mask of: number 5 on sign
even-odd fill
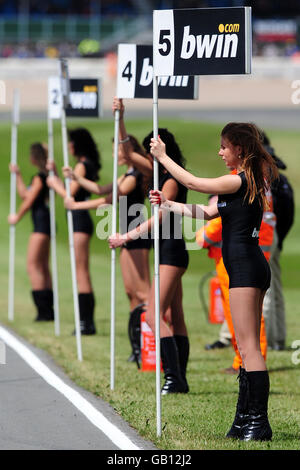
[[[155,20],[153,35],[153,62],[156,75],[165,76],[176,75],[173,72],[174,66],[174,57],[175,53],[174,38],[174,18],[172,10],[161,10],[159,16],[155,10],[154,13],[154,22]],[[160,62],[160,57],[163,59]],[[169,73],[171,69],[172,73]]]
[[[233,8],[210,8],[166,10],[155,10],[153,18],[153,50],[154,70],[155,76],[202,75],[251,74],[252,39],[251,22],[251,7],[235,7]]]

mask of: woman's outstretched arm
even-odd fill
[[[100,206],[105,206],[110,204],[110,200],[109,202],[106,198],[99,198],[90,200],[82,201],[75,201],[73,197],[65,197],[64,201],[64,205],[66,209],[73,210],[81,210],[96,209]]]
[[[62,170],[65,178],[69,178],[78,183],[78,184],[89,192],[94,194],[101,195],[110,193],[112,190],[112,183],[110,183],[106,185],[101,186],[97,183],[88,179],[74,171],[71,167],[63,167]]]
[[[156,190],[152,190],[150,193],[150,201],[152,205],[160,204],[160,209],[169,211],[184,216],[204,220],[210,220],[219,216],[218,208],[216,203],[209,206],[202,205],[198,204],[185,204],[166,199],[164,195],[161,191]]]
[[[18,212],[15,214],[10,214],[8,218],[8,220],[9,224],[14,225],[20,221],[25,214],[26,212],[30,210],[39,194],[42,189],[42,183],[41,179],[37,176],[36,175],[33,179],[31,186],[29,190],[27,190],[26,195],[23,200],[23,201],[20,206]]]
[[[193,175],[172,160],[166,153],[166,146],[160,138],[156,139],[151,138],[151,153],[166,169],[174,178],[189,189],[192,190],[208,194],[228,194],[236,192],[241,187],[241,178],[237,175],[226,175],[216,178],[200,178]]]

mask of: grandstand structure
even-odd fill
[[[284,2],[277,0],[257,0],[253,1],[241,0],[84,0],[45,0],[41,2],[37,0],[0,0],[0,58],[19,58],[46,57],[53,58],[61,56],[70,57],[77,57],[88,56],[100,57],[115,49],[118,42],[134,42],[138,36],[139,43],[149,43],[151,39],[153,9],[166,8],[182,8],[252,6],[254,22],[254,55],[291,55],[299,51],[300,39],[300,2],[296,0],[291,0]],[[255,24],[260,21],[256,29]]]

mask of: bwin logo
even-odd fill
[[[230,34],[196,35],[190,34],[190,26],[185,26],[183,34],[181,53],[180,57],[183,59],[190,59],[194,54],[196,49],[197,54],[197,58],[226,58],[230,57],[234,59],[237,55],[238,43],[238,34]],[[221,25],[225,28],[231,25]]]
[[[158,77],[158,85],[161,87],[168,86],[173,87],[171,86],[178,87],[188,87],[189,76],[164,76],[162,77]],[[143,63],[142,69],[139,82],[139,85],[144,87],[148,86],[152,83],[153,79],[153,67],[150,63],[150,58],[144,58]]]
[[[97,93],[93,92],[87,92],[89,93],[81,92],[71,92],[70,95],[70,99],[71,105],[73,109],[95,109],[97,104]]]
[[[237,23],[235,24],[220,24],[218,28],[220,33],[226,33],[239,32],[240,26],[241,25]]]
[[[258,230],[255,228],[254,227],[252,234],[252,238],[258,238],[259,236],[259,230]]]

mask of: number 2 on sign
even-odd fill
[[[131,80],[132,76],[131,68],[132,64],[132,63],[130,60],[125,67],[123,71],[122,76],[123,78],[127,78],[129,82]]]
[[[55,89],[52,90],[53,98],[53,102],[52,100],[53,105],[58,105],[59,103],[59,90]]]
[[[159,49],[159,53],[164,56],[170,55],[169,54],[171,50],[171,43],[170,39],[167,38],[167,36],[170,36],[171,32],[170,30],[161,30],[160,33],[159,40],[159,44],[165,46],[160,48]]]

